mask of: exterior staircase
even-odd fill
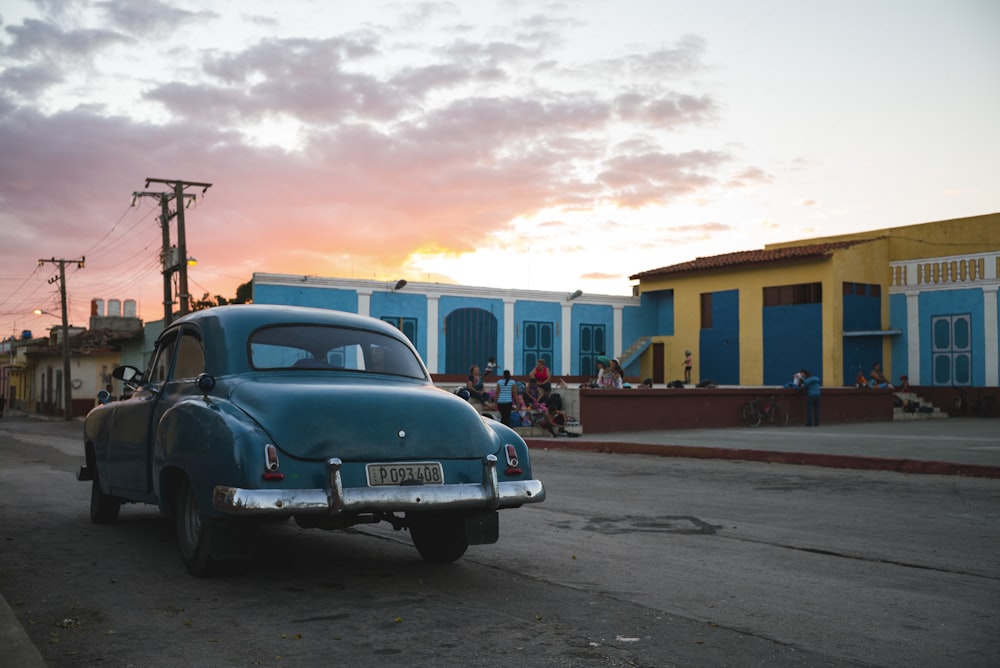
[[[652,339],[650,336],[638,337],[627,349],[620,353],[619,358],[622,368],[627,370],[630,364],[637,360],[642,353],[650,346]]]
[[[923,398],[912,392],[904,392],[896,391],[895,396],[902,400],[904,406],[898,406],[894,407],[893,420],[901,420],[937,419],[949,417],[947,413]],[[921,407],[929,407],[933,408],[933,412],[923,412],[919,410],[910,412],[906,410],[907,402],[913,402]]]

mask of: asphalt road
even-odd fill
[[[446,567],[420,563],[407,535],[379,525],[348,533],[299,530],[292,522],[269,527],[260,557],[219,580],[189,578],[177,554],[171,526],[151,508],[127,505],[116,525],[97,527],[87,519],[88,486],[71,477],[79,463],[79,424],[0,420],[0,532],[0,591],[48,666],[310,666],[328,664],[435,666],[668,666],[672,665],[881,666],[994,666],[1000,644],[1000,482],[989,479],[586,452],[533,450],[536,473],[547,485],[548,499],[543,504],[502,512],[500,543],[472,548],[462,561]]]

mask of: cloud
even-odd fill
[[[117,44],[129,44],[134,41],[129,37],[113,31],[102,29],[85,29],[64,31],[52,23],[35,19],[27,19],[20,25],[6,26],[5,31],[14,39],[3,51],[3,57],[21,60],[35,58],[45,61],[54,61],[65,57],[77,62],[88,59],[94,54]]]
[[[0,88],[4,88],[14,92],[23,97],[29,97],[41,94],[46,89],[62,81],[63,77],[59,68],[44,64],[34,64],[26,67],[11,67],[4,69],[0,75]]]
[[[212,19],[219,17],[215,12],[207,11],[194,12],[178,8],[174,5],[154,0],[130,0],[126,2],[102,2],[97,5],[103,9],[108,20],[111,24],[129,33],[139,36],[155,37],[164,33],[176,30],[185,23]]]
[[[775,180],[773,177],[762,169],[755,167],[748,167],[733,175],[733,176],[727,183],[727,187],[742,188],[771,183]]]
[[[518,40],[500,33],[485,42],[457,32],[409,59],[414,47],[393,31],[370,24],[322,39],[282,36],[254,40],[232,50],[172,48],[183,76],[135,87],[138,102],[152,102],[163,112],[153,118],[107,114],[98,95],[51,113],[22,102],[59,82],[69,62],[117,53],[137,35],[153,35],[168,21],[177,25],[180,36],[212,17],[151,1],[136,4],[102,3],[110,28],[65,30],[56,24],[32,20],[5,28],[12,41],[5,51],[0,83],[24,98],[0,97],[0,224],[5,230],[4,259],[33,262],[36,255],[88,256],[88,266],[75,281],[106,281],[121,293],[135,290],[127,277],[156,279],[161,231],[156,200],[141,197],[131,209],[132,192],[142,190],[147,176],[213,183],[186,214],[188,249],[200,261],[192,276],[221,275],[234,285],[257,271],[341,276],[397,273],[420,256],[471,254],[488,247],[537,252],[539,239],[556,260],[585,250],[570,216],[604,208],[667,205],[717,186],[732,155],[721,150],[667,150],[672,132],[712,122],[719,110],[713,96],[670,89],[666,82],[698,70],[705,43],[688,38],[669,48],[570,67],[557,57],[557,19],[531,26],[515,21]],[[454,5],[439,3],[414,8],[425,21],[453,20]],[[602,70],[611,79],[616,66],[630,75],[613,82],[587,82],[576,75],[580,68]],[[268,137],[268,123],[287,123],[297,132],[294,145]],[[706,226],[672,230],[673,237],[691,238],[714,231]],[[537,236],[524,237],[520,225],[538,216]],[[100,268],[118,265],[114,279],[98,279]],[[611,234],[614,223],[602,212],[601,234]],[[588,273],[593,281],[621,278],[623,274]],[[214,294],[226,292],[213,283],[204,289]]]

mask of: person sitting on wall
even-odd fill
[[[534,377],[529,379],[524,395],[526,402],[530,410],[543,410],[544,397],[540,386]]]
[[[908,375],[900,375],[900,391],[905,392],[910,392],[910,386],[908,380]]]
[[[554,378],[547,366],[544,358],[538,358],[536,365],[529,373],[527,378],[536,380],[542,392],[542,396],[546,397],[551,393],[553,383],[564,389],[567,387],[566,383],[561,379]]]
[[[893,385],[892,385],[882,372],[880,363],[874,363],[869,375],[869,383],[872,388],[883,388],[894,389]]]
[[[597,387],[604,389],[622,389],[623,381],[621,376],[612,364],[612,361],[606,356],[598,356],[597,363],[603,368],[598,376]]]
[[[488,395],[484,388],[483,381],[480,374],[480,369],[476,364],[470,367],[465,389],[469,392],[469,398],[473,398],[485,404],[488,403]]]

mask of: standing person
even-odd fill
[[[511,427],[510,420],[512,408],[517,399],[517,389],[516,382],[512,378],[509,370],[504,370],[502,378],[498,380],[497,384],[496,401],[502,424]]]
[[[693,364],[692,352],[689,350],[684,350],[685,357],[683,362],[684,374],[684,384],[690,384]]]
[[[821,379],[817,376],[812,375],[809,371],[803,369],[803,385],[807,392],[806,426],[819,426],[820,418]]]
[[[484,370],[483,375],[483,379],[488,378],[492,376],[496,373],[496,360],[495,356],[490,356]]]

